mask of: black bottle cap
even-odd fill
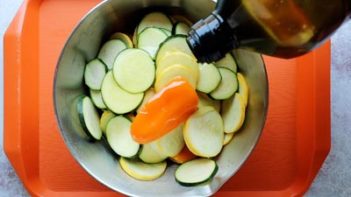
[[[194,54],[197,58],[199,62],[203,62],[210,63],[214,62],[222,58],[228,52],[233,49],[237,47],[237,43],[234,35],[229,26],[218,14],[212,13],[210,16],[197,22],[192,28],[187,39],[188,44]]]

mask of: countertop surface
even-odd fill
[[[319,173],[306,195],[307,196],[351,196],[351,170],[350,166],[351,158],[351,71],[351,22],[348,22],[332,36],[332,52],[331,81],[332,87],[331,91],[332,97],[331,101],[332,133],[332,148],[330,153]],[[18,196],[29,196],[13,169],[3,151],[2,145],[3,145],[3,65],[3,35],[22,1],[23,0],[0,0],[0,91],[0,143],[1,147],[0,156],[0,196],[7,196],[11,197]]]

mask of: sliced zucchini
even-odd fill
[[[178,154],[183,148],[185,144],[184,142],[183,133],[183,125],[181,125],[176,128],[159,139],[156,140],[151,143],[151,147],[157,152],[168,157],[172,157]]]
[[[100,119],[100,127],[103,133],[105,133],[107,125],[107,124],[110,120],[116,116],[114,113],[108,110],[107,110],[103,112]]]
[[[220,115],[214,108],[210,107],[203,107],[196,112],[186,121],[185,126],[183,132],[185,142],[190,151],[195,155],[208,158],[213,157],[219,154],[222,148],[223,144],[224,134],[223,121]]]
[[[138,179],[136,180],[149,181],[154,180],[162,176],[165,171],[167,166],[166,162],[157,163],[153,164],[147,164],[140,161],[134,160],[130,160],[122,157],[119,159],[119,163],[121,167],[127,174],[133,178]]]
[[[219,85],[215,90],[210,93],[210,95],[213,99],[220,100],[224,100],[229,98],[237,91],[238,87],[238,83],[236,75],[234,72],[226,68],[218,68],[221,75],[222,79]]]
[[[163,30],[157,28],[153,28],[149,27],[150,28],[146,28],[139,34],[137,40],[138,38],[137,44],[138,42],[138,48],[142,49],[148,52],[153,59],[154,59],[161,43],[165,40],[166,40],[168,36],[166,35],[165,31],[161,31]]]
[[[131,126],[131,122],[126,118],[122,116],[117,116],[110,120],[107,125],[106,130],[106,136],[108,143],[114,152],[121,156],[125,157],[129,157],[129,158],[134,156],[138,153],[139,147],[140,145],[136,142],[132,138],[130,130]]]
[[[165,69],[175,64],[180,64],[188,67],[194,70],[194,72],[198,73],[199,71],[199,66],[196,59],[193,57],[185,53],[178,51],[175,52],[167,53],[156,63],[157,70],[156,68],[156,73],[160,73],[161,72]]]
[[[129,112],[132,111],[137,108],[142,101],[143,99],[144,94],[142,93],[133,94],[128,92],[124,90],[118,85],[114,79],[112,71],[111,71],[106,74],[106,75],[103,81],[101,92],[105,105],[113,112],[117,114],[124,114]]]
[[[125,34],[120,32],[117,32],[113,34],[110,38],[111,39],[118,39],[124,42],[124,43],[127,47],[128,48],[133,48],[133,43],[129,36]]]
[[[145,28],[149,27],[162,28],[171,31],[172,29],[172,23],[168,17],[164,14],[160,12],[152,12],[154,13],[150,13],[145,16],[144,17],[139,24],[137,29],[137,33],[140,34]]]
[[[206,182],[210,180],[214,177],[218,170],[218,166],[217,166],[216,162],[210,159],[202,158],[198,158],[200,159],[196,159],[192,160],[180,165],[176,170],[175,174],[175,178],[178,183],[184,186],[193,186],[201,184]]]
[[[190,26],[185,23],[181,22],[179,22],[175,24],[173,28],[173,34],[176,35],[188,35],[188,33],[190,30]]]
[[[203,64],[200,64],[199,69],[199,78],[198,80],[196,89],[201,92],[208,93],[209,93],[216,89],[219,85],[222,79],[221,75],[217,67],[212,64],[208,64],[207,63]]]
[[[215,63],[216,66],[219,67],[227,68],[231,70],[235,73],[237,72],[237,65],[235,60],[233,56],[229,53],[227,53],[223,58]]]
[[[83,129],[89,137],[93,140],[100,140],[102,135],[102,132],[99,125],[99,117],[98,113],[91,100],[89,97],[86,96],[81,98],[82,99],[78,101],[77,108],[78,113],[80,122],[83,128]]]
[[[192,86],[195,90],[198,77],[198,73],[195,72],[190,68],[183,65],[176,64],[171,66],[170,66],[167,68],[163,70],[165,71],[158,73],[158,75],[156,77],[156,81],[154,85],[156,93],[157,92],[158,92],[164,87],[168,85],[170,81],[171,81],[176,77],[180,76],[187,80]]]
[[[148,89],[153,83],[155,78],[155,66],[153,61],[148,53],[143,50],[139,49],[126,49],[119,54],[114,63],[113,72],[114,78],[120,87],[127,91],[131,93],[141,93]]]
[[[143,162],[148,163],[158,163],[163,161],[168,157],[166,156],[161,154],[153,149],[151,144],[146,144],[142,145],[142,148],[140,152],[139,157]]]
[[[172,36],[172,32],[166,29],[164,29],[160,28],[167,36],[168,37]]]
[[[235,133],[226,133],[224,136],[223,146],[227,145],[233,138],[234,134]]]
[[[162,58],[166,55],[165,54],[173,52],[178,51],[185,53],[195,58],[186,41],[186,36],[182,35],[176,35],[168,38],[162,43],[157,53],[156,58],[156,64],[158,64],[161,58]]]
[[[109,70],[111,70],[113,66],[113,64],[116,58],[120,52],[127,48],[126,44],[121,40],[109,40],[104,44],[100,50],[99,55],[98,53],[98,58],[104,62]]]
[[[100,90],[101,88],[102,82],[106,74],[106,67],[100,60],[96,59],[94,59],[87,64],[84,72],[84,76],[85,84],[91,89],[96,90]]]
[[[93,102],[96,107],[100,109],[106,109],[106,106],[102,98],[102,96],[101,91],[97,90],[94,90],[90,89],[90,95]]]
[[[141,112],[140,111],[149,100],[156,94],[153,88],[150,88],[150,89],[146,91],[142,102],[139,107],[138,106],[137,112]]]
[[[214,100],[207,96],[206,94],[202,93],[198,93],[199,99],[199,108],[206,106],[210,106],[214,108],[217,112],[220,112],[221,108],[221,102],[217,100]]]
[[[242,74],[238,72],[237,75],[239,87],[238,88],[238,92],[241,96],[243,100],[245,106],[247,106],[249,94],[249,87],[245,78]]]
[[[234,133],[240,129],[243,124],[245,117],[245,105],[240,94],[236,93],[233,97],[222,102],[222,116],[224,124],[224,132],[227,133]]]

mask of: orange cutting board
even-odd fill
[[[81,18],[100,1],[96,0],[26,0],[21,7],[6,33],[4,41],[5,45],[4,88],[5,93],[4,142],[5,151],[20,178],[31,195],[36,196],[114,196],[121,195],[110,190],[89,176],[77,163],[67,149],[60,134],[54,114],[53,99],[53,80],[56,63],[64,44],[72,30]],[[269,107],[267,121],[261,138],[253,153],[242,168],[221,189],[216,195],[221,196],[300,196],[307,190],[320,168],[330,149],[330,42],[313,52],[297,59],[285,60],[265,57],[269,81]]]

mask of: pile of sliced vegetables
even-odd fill
[[[208,181],[216,174],[218,167],[215,160],[225,145],[233,139],[234,133],[240,129],[245,119],[245,112],[248,101],[249,91],[244,75],[239,72],[234,57],[229,53],[221,60],[212,64],[199,64],[186,43],[186,35],[190,28],[189,21],[177,15],[172,19],[160,12],[154,12],[145,16],[134,31],[133,39],[123,33],[115,33],[110,38],[101,48],[96,59],[89,62],[86,66],[84,76],[85,83],[90,91],[90,96],[85,96],[80,99],[77,106],[81,124],[89,137],[94,140],[104,139],[115,153],[120,156],[119,161],[121,168],[130,176],[139,180],[153,180],[161,176],[167,168],[167,159],[179,165],[175,173],[176,181],[185,186],[197,185]]]

